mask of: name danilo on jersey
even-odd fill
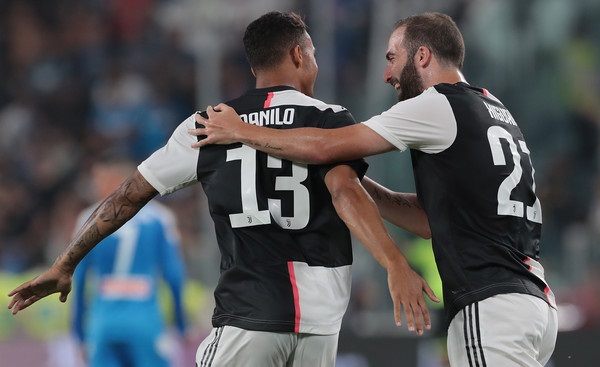
[[[245,114],[240,114],[241,119],[245,122],[251,124],[259,126],[278,125],[289,125],[293,124],[295,115],[295,108],[273,108]]]

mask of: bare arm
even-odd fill
[[[235,142],[241,142],[258,150],[289,160],[311,164],[322,164],[334,162],[351,160],[389,151],[396,149],[393,145],[365,125],[359,124],[334,129],[304,128],[280,130],[261,127],[243,122],[234,109],[224,104],[220,104],[215,107],[216,111],[211,107],[207,107],[208,120],[196,113],[196,121],[204,126],[203,128],[191,129],[189,134],[207,137],[191,146],[198,148],[209,144],[229,144]]]
[[[376,204],[382,217],[391,223],[401,228],[426,239],[432,238],[427,215],[419,203],[416,194],[412,193],[395,192],[385,187],[365,176],[361,182]]]
[[[158,193],[144,178],[137,170],[131,177],[126,180],[98,206],[74,237],[70,244],[57,258],[51,268],[46,271],[39,276],[19,286],[7,295],[12,298],[8,307],[14,314],[43,298],[51,294],[61,292],[60,301],[65,302],[71,289],[72,275],[77,265],[83,258],[90,251],[102,240],[115,231],[131,218],[148,202]]]
[[[394,314],[397,325],[401,325],[401,310],[403,308],[409,330],[416,331],[420,336],[423,332],[423,322],[426,328],[430,330],[430,316],[423,295],[424,291],[433,301],[440,302],[425,280],[412,270],[403,254],[397,247],[386,230],[375,204],[361,185],[356,173],[350,166],[340,165],[329,171],[325,178],[325,182],[332,196],[333,203],[338,214],[354,235],[368,250],[374,257],[388,272],[388,285],[394,305]]]

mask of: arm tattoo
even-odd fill
[[[264,146],[258,141],[249,141],[248,144],[249,145],[260,148],[264,147],[265,148],[270,150],[271,151],[283,151],[283,148],[281,147],[274,146],[268,143],[267,142]]]
[[[125,181],[97,207],[80,229],[67,249],[59,256],[59,260],[64,261],[65,265],[74,269],[81,259],[97,244],[106,237],[115,231],[130,219],[158,193],[137,171]]]
[[[265,147],[275,151],[283,151],[283,148],[282,147],[278,147],[271,145],[268,143],[266,143]]]
[[[248,144],[252,146],[258,147],[262,147],[263,145],[258,141],[248,141]]]
[[[390,202],[399,207],[410,208],[415,208],[422,209],[418,201],[414,201],[404,197],[401,195],[394,195],[379,188],[375,188],[372,196],[374,200],[379,201],[383,201],[384,199]]]

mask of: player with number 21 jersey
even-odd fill
[[[534,172],[528,149],[521,132],[512,116],[502,103],[486,90],[460,82],[455,84],[439,84],[426,90],[420,95],[393,106],[387,111],[363,122],[400,150],[410,149],[412,158],[417,193],[428,215],[432,231],[433,247],[439,271],[444,281],[444,299],[448,323],[464,306],[494,295],[508,293],[522,293],[534,295],[555,306],[554,296],[544,280],[543,269],[539,262],[539,246],[542,218],[541,204],[535,194]],[[431,124],[423,124],[422,121],[436,121]]]

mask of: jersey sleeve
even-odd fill
[[[439,93],[433,88],[429,88],[419,96],[399,102],[386,111],[369,119],[363,123],[396,147],[400,152],[410,148],[432,154],[443,151],[452,145],[456,137],[457,130],[456,121],[449,102],[445,96]]]
[[[188,129],[196,128],[194,114],[185,120],[177,127],[165,146],[156,151],[138,166],[138,170],[151,185],[163,196],[193,184],[197,182],[197,163],[199,150],[191,147],[192,144],[197,141],[195,137],[187,133]]]

